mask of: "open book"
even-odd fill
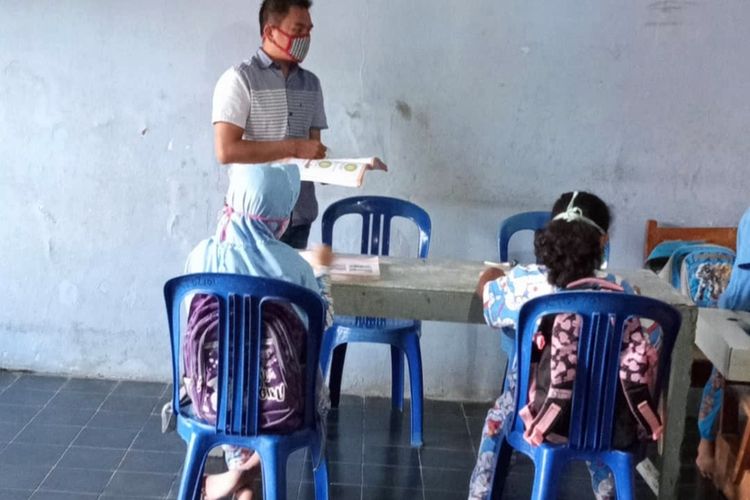
[[[333,279],[340,277],[378,278],[380,274],[379,258],[376,256],[336,254],[329,268],[329,271]],[[306,250],[300,252],[300,256],[311,263],[311,252]]]
[[[302,180],[327,184],[351,187],[358,187],[362,185],[365,172],[369,170],[378,170],[387,171],[387,165],[376,157],[348,159],[333,159],[311,160],[292,158],[283,161],[299,165]]]

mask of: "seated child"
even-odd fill
[[[298,167],[291,165],[263,165],[232,169],[223,211],[214,236],[200,242],[188,256],[185,273],[212,272],[240,274],[278,279],[304,286],[322,295],[328,304],[327,321],[329,325],[332,315],[327,268],[333,258],[329,247],[319,247],[315,252],[316,271],[292,248],[278,240],[287,227],[292,209],[300,192],[300,176]],[[228,472],[207,476],[203,486],[203,498],[215,499],[234,494],[238,500],[252,499],[251,483],[260,462],[259,457],[250,450],[224,446]],[[217,358],[215,345],[204,354],[200,365],[205,367],[205,390],[209,393],[200,408],[195,408],[197,415],[210,421],[216,414],[215,384],[211,382],[217,375]],[[192,298],[188,322],[188,337],[191,329],[204,327],[211,301],[202,296]],[[325,386],[319,376],[318,413],[324,412],[328,396],[320,393]]]
[[[696,464],[701,474],[705,477],[712,477],[714,470],[714,445],[716,437],[716,429],[723,396],[724,379],[718,371],[714,369],[709,380],[704,389],[699,412],[699,423],[700,440],[697,453]],[[719,299],[718,307],[726,309],[750,311],[750,209],[748,209],[741,218],[738,228],[736,247],[736,258],[727,287]]]
[[[584,192],[564,193],[554,204],[551,221],[535,235],[535,255],[541,264],[514,266],[506,276],[500,269],[488,268],[480,277],[477,291],[483,295],[485,319],[489,325],[515,336],[519,310],[526,301],[595,278],[607,287],[628,293],[634,293],[629,284],[612,275],[600,271],[610,223],[610,215],[607,205],[595,195]],[[484,426],[476,464],[471,478],[469,500],[486,499],[491,489],[495,463],[495,453],[502,438],[505,421],[514,412],[517,377],[517,355],[509,362],[511,367],[504,392],[489,411]],[[599,500],[614,498],[614,480],[606,465],[589,463],[593,490]],[[542,440],[552,440],[555,436],[546,429],[541,432],[538,417],[547,410],[547,406],[535,408],[531,403],[526,409],[526,440],[537,446]],[[638,326],[631,331],[643,342],[648,342]],[[555,328],[566,326],[564,321],[558,325],[557,318],[570,315],[558,315],[555,319]],[[551,383],[573,383],[568,380],[556,381],[553,376]]]

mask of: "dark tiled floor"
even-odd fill
[[[179,472],[184,456],[185,447],[176,434],[161,434],[158,412],[167,397],[167,386],[163,384],[73,379],[0,372],[0,499],[118,499],[175,498]],[[420,451],[409,447],[409,413],[393,413],[387,399],[345,396],[339,409],[331,412],[328,423],[328,449],[331,499],[383,500],[394,499],[441,500],[464,499],[487,404],[426,401],[425,445]],[[290,457],[287,489],[289,499],[313,499],[311,465],[303,451]],[[509,475],[505,498],[524,499],[529,497],[533,476],[533,464],[523,457],[516,457]],[[586,468],[579,464],[569,470],[562,485],[560,498],[580,500],[592,497]],[[700,481],[691,465],[686,465],[680,499],[719,498],[710,486]],[[637,498],[654,498],[644,484],[639,481]],[[212,459],[208,466],[214,471],[222,469],[222,460]],[[684,459],[689,464],[691,455],[686,448]]]

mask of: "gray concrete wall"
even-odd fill
[[[315,24],[312,50],[306,65],[322,79],[330,127],[323,137],[335,156],[379,154],[391,165],[391,173],[370,175],[362,192],[404,197],[423,205],[434,217],[433,255],[477,259],[495,258],[497,221],[517,211],[548,208],[560,192],[575,188],[594,190],[610,203],[615,213],[611,259],[613,267],[632,267],[640,264],[645,218],[652,217],[677,224],[734,225],[747,205],[750,115],[748,100],[750,4],[742,0],[652,1],[581,0],[564,2],[528,1],[318,1],[312,10]],[[257,1],[241,2],[79,0],[72,2],[4,0],[0,5],[0,275],[5,292],[0,311],[0,367],[99,376],[165,380],[170,372],[161,285],[179,272],[190,248],[212,230],[227,178],[213,158],[210,102],[214,83],[223,70],[253,53],[258,43]],[[500,371],[498,339],[488,328],[426,323],[423,332],[426,394],[439,397],[486,398],[496,394]],[[388,393],[387,350],[369,346],[353,346],[344,376],[349,392]],[[318,190],[322,206],[355,191],[324,186]]]

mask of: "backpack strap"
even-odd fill
[[[209,422],[215,421],[216,409],[214,402],[216,391],[218,368],[218,361],[216,351],[218,347],[219,313],[219,301],[214,295],[196,294],[191,301],[189,309],[187,329],[182,342],[184,375],[183,383],[192,403],[192,411],[198,417]]]
[[[616,283],[602,278],[583,278],[572,282],[567,285],[566,290],[570,291],[577,290],[607,291],[620,292],[624,292],[624,288]]]
[[[580,322],[578,316],[574,314],[558,314],[555,318],[551,332],[550,385],[544,402],[540,410],[536,413],[532,404],[528,404],[519,414],[524,422],[525,430],[524,439],[532,445],[539,445],[551,434],[556,424],[564,414],[569,413],[577,364],[578,341],[580,333]],[[534,416],[530,423],[528,416]]]
[[[624,328],[623,343],[626,345],[621,357],[620,368],[620,379],[625,399],[632,414],[638,422],[642,432],[648,435],[653,440],[659,439],[663,432],[663,426],[659,417],[649,389],[649,385],[653,378],[654,370],[658,363],[658,354],[643,330],[640,321],[636,318],[631,318],[626,321]]]

